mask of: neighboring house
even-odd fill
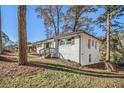
[[[33,44],[31,43],[27,45],[27,53],[36,53],[36,44]],[[18,45],[16,44],[14,45],[9,45],[4,48],[6,50],[13,51],[14,52],[18,52]]]
[[[69,33],[65,35],[61,35],[57,36],[57,37],[48,39],[41,41],[40,40],[39,47],[37,47],[37,53],[41,54],[42,56],[49,57],[57,57],[59,58],[68,60],[76,62],[82,65],[87,65],[97,63],[99,62],[99,42],[100,40],[94,36],[89,34],[85,32],[71,32],[73,33]],[[56,40],[58,40],[57,48],[56,46],[55,38],[56,38]],[[56,54],[57,52],[57,56]]]
[[[18,52],[18,45],[16,44],[12,45],[8,45],[4,47],[4,50],[6,50],[14,52]]]

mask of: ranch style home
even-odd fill
[[[37,45],[36,49],[37,53],[43,57],[55,57],[67,60],[73,61],[78,63],[83,66],[83,65],[87,65],[94,64],[99,62],[99,44],[100,40],[96,37],[87,33],[87,32],[80,31],[78,32],[72,32],[70,33],[57,36],[55,38],[51,38],[38,42],[37,41]]]

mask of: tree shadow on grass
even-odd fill
[[[0,61],[9,62],[18,62],[14,60],[13,59],[2,56],[0,56]]]
[[[124,78],[124,75],[120,74],[109,73],[105,72],[107,73],[103,72],[101,72],[89,71],[76,68],[64,65],[56,64],[49,63],[35,62],[29,62],[31,63],[27,64],[28,66],[37,67],[41,67],[47,69],[59,71],[62,71],[71,73],[80,74],[80,75],[83,74],[81,75],[93,76],[97,77],[112,78]]]

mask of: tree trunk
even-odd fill
[[[2,52],[2,28],[1,15],[1,5],[0,7],[0,55]]]
[[[57,36],[59,35],[59,23],[60,19],[59,21],[60,15],[60,9],[57,9],[57,31],[54,41],[55,41],[55,57],[59,57],[59,42],[57,38],[56,37]]]
[[[106,60],[105,65],[107,70],[115,71],[115,70],[111,63],[109,63],[110,61],[110,14],[108,12],[107,17],[107,43],[106,56]]]
[[[77,20],[75,20],[74,27],[73,28],[73,32],[77,32],[76,29],[77,24]]]
[[[107,43],[106,56],[106,61],[109,62],[110,60],[110,14],[108,12],[107,17]]]
[[[25,5],[21,5],[19,6],[18,7],[18,27],[19,41],[19,65],[26,65],[27,63],[27,41],[26,28],[26,6]]]
[[[59,11],[57,9],[57,36],[59,33]]]
[[[57,57],[58,59],[59,55],[59,42],[57,38],[56,40],[56,36],[54,40],[55,42],[55,57]]]

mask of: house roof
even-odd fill
[[[101,39],[95,36],[88,33],[84,31],[80,31],[76,32],[73,32],[64,34],[60,34],[60,35],[49,38],[41,41],[38,41],[32,44],[39,44],[43,42],[48,41],[55,38],[60,39],[67,36],[76,35],[80,35],[82,33],[86,34],[94,38],[96,38],[96,39],[101,41]]]
[[[50,38],[40,41],[35,42],[32,44],[39,44],[45,41],[47,41],[53,39],[53,38],[54,37]]]
[[[62,34],[58,36],[57,35],[58,39],[64,37],[74,35],[80,35],[82,33],[86,34],[92,37],[98,39],[96,40],[101,40],[101,39],[95,36],[88,33],[84,31],[80,31],[76,32],[73,32],[65,34]]]

